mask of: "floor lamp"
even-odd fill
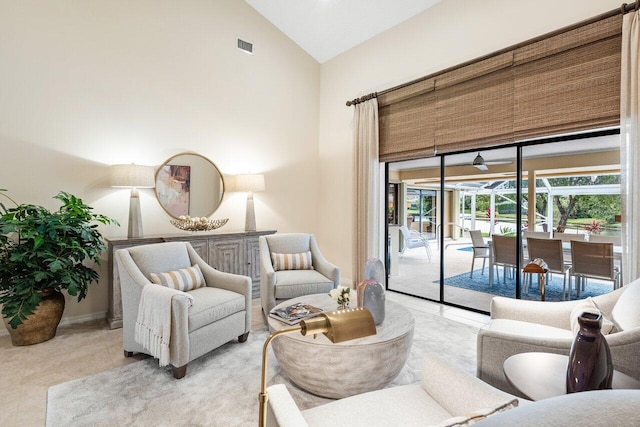
[[[272,340],[279,336],[299,332],[304,336],[322,333],[333,343],[337,343],[377,334],[373,316],[367,308],[358,308],[322,313],[310,319],[302,320],[298,326],[277,331],[271,334],[264,343],[262,357],[261,389],[259,395],[259,427],[266,427],[268,394],[266,389],[267,379],[267,361],[268,347]]]
[[[153,167],[130,164],[123,165],[113,165],[111,168],[111,187],[118,188],[131,188],[131,190],[127,238],[138,238],[143,237],[143,233],[140,204],[138,188],[151,188],[155,187],[155,179]]]
[[[240,192],[248,192],[247,197],[245,227],[245,231],[256,231],[255,213],[253,197],[253,192],[264,191],[265,189],[265,180],[263,174],[241,174],[235,176],[235,183],[234,190]]]

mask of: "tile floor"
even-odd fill
[[[146,356],[123,357],[121,329],[109,330],[104,320],[79,324],[59,326],[56,338],[34,346],[16,347],[12,346],[9,335],[0,335],[0,360],[3,365],[3,371],[0,383],[0,427],[22,427],[41,426],[45,425],[46,405],[46,393],[49,386],[94,374],[141,360]],[[488,322],[487,316],[391,292],[387,292],[388,298],[400,303],[473,326],[482,326]],[[253,330],[265,329],[265,323],[261,314],[259,299],[254,299],[253,304]]]
[[[445,256],[445,273],[447,277],[469,272],[473,256],[472,252],[457,250],[462,247],[471,245],[470,238],[462,238],[455,242],[448,240],[445,246],[444,254],[436,248],[436,242],[432,243],[431,260],[427,258],[426,252],[422,248],[408,249],[398,259],[397,274],[393,274],[389,279],[389,288],[397,291],[428,298],[439,301],[440,291],[439,285],[440,269],[440,257]],[[489,312],[490,302],[495,295],[451,286],[445,286],[445,300],[451,303]],[[483,262],[479,260],[475,267],[481,268]],[[488,279],[488,264],[484,273]]]

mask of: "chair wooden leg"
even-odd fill
[[[181,379],[186,375],[187,367],[188,364],[186,364],[180,367],[172,367],[173,375],[175,379]]]
[[[243,343],[247,341],[249,334],[249,332],[247,332],[239,336],[238,337],[238,341],[241,343]]]
[[[133,356],[134,352],[129,352],[131,351],[124,350],[124,357],[128,358]]]

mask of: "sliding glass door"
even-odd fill
[[[532,262],[534,258],[544,259],[551,273],[547,275],[544,292],[546,300],[557,301],[568,298],[568,292],[574,298],[600,295],[613,290],[614,277],[624,274],[621,270],[621,221],[620,163],[618,138],[595,138],[522,147],[522,168],[529,178],[524,184],[523,197],[527,210],[523,242],[525,259]],[[613,265],[611,270],[606,268],[598,275],[609,279],[593,278],[584,279],[577,288],[575,274],[582,262],[583,252],[571,251],[575,241],[596,243],[601,242],[612,246]],[[537,278],[526,282],[522,294],[523,299],[540,300],[543,293]],[[539,247],[548,243],[544,239],[559,240],[556,251],[541,251]]]
[[[433,239],[435,236],[435,232],[437,224],[436,212],[437,204],[437,190],[420,187],[407,187],[407,227],[411,230],[416,231],[425,237]]]
[[[571,274],[571,240],[610,242],[614,251],[614,276],[621,274],[620,222],[621,208],[620,186],[619,137],[615,132],[603,132],[600,136],[587,137],[580,135],[547,141],[526,142],[510,147],[454,154],[389,164],[389,176],[394,178],[395,202],[398,222],[389,226],[388,289],[476,310],[489,311],[491,299],[496,295],[534,300],[542,300],[542,291],[538,279],[522,272],[523,266],[541,256],[535,246],[529,247],[529,239],[562,239],[561,267],[552,268],[545,285],[545,300],[558,301],[572,297],[598,295],[614,289],[611,281],[588,278],[576,288],[576,280]],[[557,263],[551,254],[542,252],[552,265]]]
[[[440,158],[418,160],[418,168],[413,169],[410,162],[389,164],[389,179],[397,182],[398,202],[398,224],[389,224],[389,266],[388,289],[438,301],[440,300],[440,252],[437,234],[439,229],[440,183]],[[411,179],[412,175],[419,177],[419,179]]]
[[[515,256],[494,257],[494,243],[499,254],[510,255],[511,247],[516,248],[517,233],[516,166],[517,148],[505,148],[444,156],[444,175],[445,205],[443,225],[444,241],[443,259],[444,265],[444,301],[479,310],[486,310],[493,296],[499,295],[516,297],[517,272],[519,267]],[[505,238],[494,242],[492,238],[495,234]]]

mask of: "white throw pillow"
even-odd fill
[[[612,320],[619,330],[629,330],[640,326],[640,278],[626,285],[626,289],[619,298],[613,309],[611,314]]]
[[[579,302],[573,309],[570,315],[570,322],[572,331],[575,336],[580,329],[578,321],[578,317],[583,313],[586,312],[598,314],[602,314],[598,308],[594,301],[589,297],[584,300]],[[604,336],[614,331],[614,323],[606,318],[602,315],[602,321],[601,332]]]

